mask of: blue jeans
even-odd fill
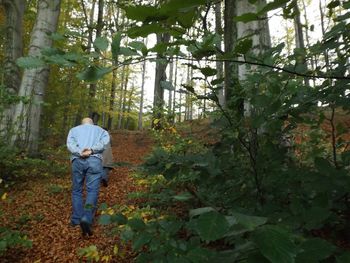
[[[101,178],[103,173],[102,160],[96,157],[90,157],[85,159],[79,158],[74,159],[72,165],[72,208],[73,208],[71,220],[71,224],[79,224],[82,219],[90,224],[92,224],[97,205],[99,191]],[[83,205],[83,192],[84,180],[86,184],[86,196],[85,205]]]

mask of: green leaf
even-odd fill
[[[24,68],[36,68],[43,67],[45,66],[45,62],[39,58],[37,57],[21,57],[16,60],[16,63],[19,67]]]
[[[128,220],[127,217],[120,213],[116,214],[115,214],[111,216],[111,222],[118,223],[116,224],[122,225],[127,224]]]
[[[309,230],[322,227],[325,223],[325,221],[329,218],[331,214],[330,210],[326,207],[323,207],[315,206],[308,209],[304,210],[302,216],[305,223],[305,228]]]
[[[111,216],[107,214],[102,214],[99,218],[99,224],[103,225],[107,225],[111,223]]]
[[[315,166],[319,172],[325,175],[330,175],[334,173],[336,173],[336,169],[333,166],[328,160],[323,158],[318,157],[316,158],[315,159]]]
[[[240,40],[236,46],[234,50],[237,53],[245,55],[243,54],[245,54],[252,48],[253,42],[251,38],[245,38],[247,39]]]
[[[206,67],[204,68],[200,68],[201,73],[207,77],[216,75],[217,74],[217,70],[210,67]]]
[[[49,38],[50,38],[55,41],[59,41],[64,40],[67,38],[63,36],[65,35],[62,35],[62,34],[55,32],[54,32],[50,34]]]
[[[132,243],[133,250],[136,251],[140,249],[145,245],[149,243],[152,239],[153,237],[150,233],[146,232],[142,232],[138,237],[135,237]]]
[[[237,22],[241,22],[245,23],[257,20],[259,20],[258,14],[257,13],[253,13],[249,12],[251,13],[246,13],[240,16],[237,16],[232,19]]]
[[[112,56],[115,61],[116,60],[120,52],[121,37],[121,33],[119,32],[117,33],[113,36],[111,47],[112,52]]]
[[[150,51],[155,52],[159,54],[163,54],[167,49],[169,46],[169,44],[165,43],[158,43],[153,47],[148,51]]]
[[[146,225],[145,224],[142,219],[138,218],[133,218],[129,220],[128,219],[128,224],[133,230],[137,230],[139,231],[144,229]]]
[[[147,48],[145,44],[141,41],[133,41],[129,43],[128,42],[128,46],[134,49],[141,51],[146,48]]]
[[[72,62],[69,61],[64,58],[64,56],[60,55],[53,55],[46,58],[47,63],[53,64],[65,67],[68,67],[76,65],[76,63]]]
[[[245,215],[240,213],[235,213],[235,212],[231,214],[236,218],[236,219],[238,223],[247,229],[251,231],[255,229],[255,228],[264,224],[267,222],[267,218],[266,217],[262,217]]]
[[[337,257],[336,258],[336,263],[349,263],[350,261],[350,252],[346,252],[341,255]]]
[[[152,6],[147,6],[140,5],[136,6],[122,6],[122,7],[125,11],[125,15],[130,19],[143,22],[150,19],[147,18],[152,17],[157,17],[158,12],[157,8]]]
[[[187,201],[193,198],[193,197],[190,193],[186,192],[184,192],[178,195],[173,196],[173,200],[174,199],[178,201]]]
[[[332,9],[338,7],[340,5],[340,1],[338,0],[333,0],[335,1],[331,1],[327,6],[327,8]]]
[[[214,260],[216,258],[214,257],[213,256],[213,252],[208,249],[206,249],[201,247],[197,247],[195,248],[190,250],[187,255],[188,259],[190,259],[192,263],[193,262],[218,262],[216,261],[211,261]],[[211,258],[212,260],[210,260]]]
[[[131,27],[133,28],[128,29],[127,33],[129,37],[135,39],[133,38],[142,37],[146,37],[150,34],[155,33],[161,33],[168,32],[168,30],[160,25],[156,24],[146,24],[148,25],[137,26]]]
[[[95,48],[101,50],[101,51],[105,51],[108,47],[109,43],[107,38],[103,37],[97,37],[94,42],[93,44]]]
[[[258,13],[260,16],[260,14],[264,14],[272,10],[285,6],[290,0],[276,0],[274,1],[269,3],[264,6]]]
[[[113,68],[111,67],[105,67],[93,66],[89,66],[88,68],[81,72],[77,74],[77,78],[88,82],[95,82],[100,79],[105,75],[111,72],[112,72]]]
[[[215,79],[211,81],[211,85],[215,86],[216,85],[222,84],[224,82],[224,78],[219,78],[221,79]]]
[[[191,10],[191,11],[184,13],[177,17],[177,19],[180,25],[185,28],[190,28],[193,24],[195,20],[196,16],[196,10]]]
[[[290,235],[280,228],[276,226],[266,225],[259,228],[254,232],[253,236],[253,240],[257,245],[261,253],[268,259],[273,263],[295,263],[295,258],[298,252],[298,249],[292,241]]]
[[[200,207],[202,208],[193,209],[189,211],[189,215],[191,218],[202,214],[205,213],[212,211],[215,211],[215,209],[211,207]]]
[[[335,251],[335,247],[331,244],[324,240],[319,238],[313,238],[308,240],[301,244],[300,248],[304,251],[297,255],[296,259],[296,263],[317,263],[324,259],[328,257]]]
[[[226,219],[225,216],[215,211],[211,211],[207,213],[205,213],[200,215],[198,219],[196,220],[195,229],[201,238],[202,240],[211,241],[217,240],[223,237],[228,232],[229,228],[229,224]]]
[[[129,56],[135,56],[140,55],[133,49],[124,47],[120,47],[120,55]]]

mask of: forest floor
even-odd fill
[[[118,236],[110,231],[109,226],[103,226],[95,223],[93,228],[94,236],[87,238],[82,238],[80,226],[74,227],[69,226],[71,210],[71,186],[70,171],[67,169],[67,173],[59,177],[48,176],[35,179],[21,184],[9,192],[10,200],[2,207],[5,224],[14,227],[27,234],[29,240],[33,242],[32,248],[18,248],[10,249],[4,256],[0,258],[0,262],[37,262],[79,262],[78,250],[95,244],[99,252],[100,257],[107,256],[111,262],[133,262],[133,256],[131,250],[127,246],[123,246],[119,240]],[[101,186],[99,200],[100,204],[105,203],[109,206],[118,205],[136,206],[137,202],[128,200],[127,195],[139,188],[132,177],[132,166],[140,164],[145,156],[151,150],[152,141],[146,133],[136,132],[117,132],[112,134],[113,151],[115,162],[131,164],[131,167],[125,165],[114,169],[110,174],[110,180],[107,188]]]

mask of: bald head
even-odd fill
[[[85,118],[82,120],[82,124],[94,124],[92,119],[90,118]]]

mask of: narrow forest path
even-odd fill
[[[69,222],[71,210],[71,199],[70,190],[71,184],[69,170],[65,176],[55,178],[51,176],[24,183],[19,189],[9,193],[13,201],[4,204],[3,211],[7,222],[16,222],[11,224],[16,226],[21,231],[27,233],[29,239],[33,241],[33,247],[29,249],[10,249],[4,257],[0,258],[0,262],[79,262],[78,249],[92,245],[96,245],[101,255],[113,255],[114,245],[119,244],[118,237],[110,231],[105,231],[108,227],[95,224],[93,229],[94,235],[89,238],[83,238],[79,227],[70,227]],[[144,156],[150,151],[152,143],[146,133],[136,132],[117,132],[112,134],[112,145],[115,161],[129,163],[133,165],[140,164]],[[99,203],[105,203],[110,206],[116,204],[133,205],[127,199],[128,193],[135,191],[137,187],[130,175],[132,171],[126,166],[120,166],[110,173],[109,187],[101,187]],[[125,250],[123,256],[113,256],[111,262],[133,262],[131,251]]]

